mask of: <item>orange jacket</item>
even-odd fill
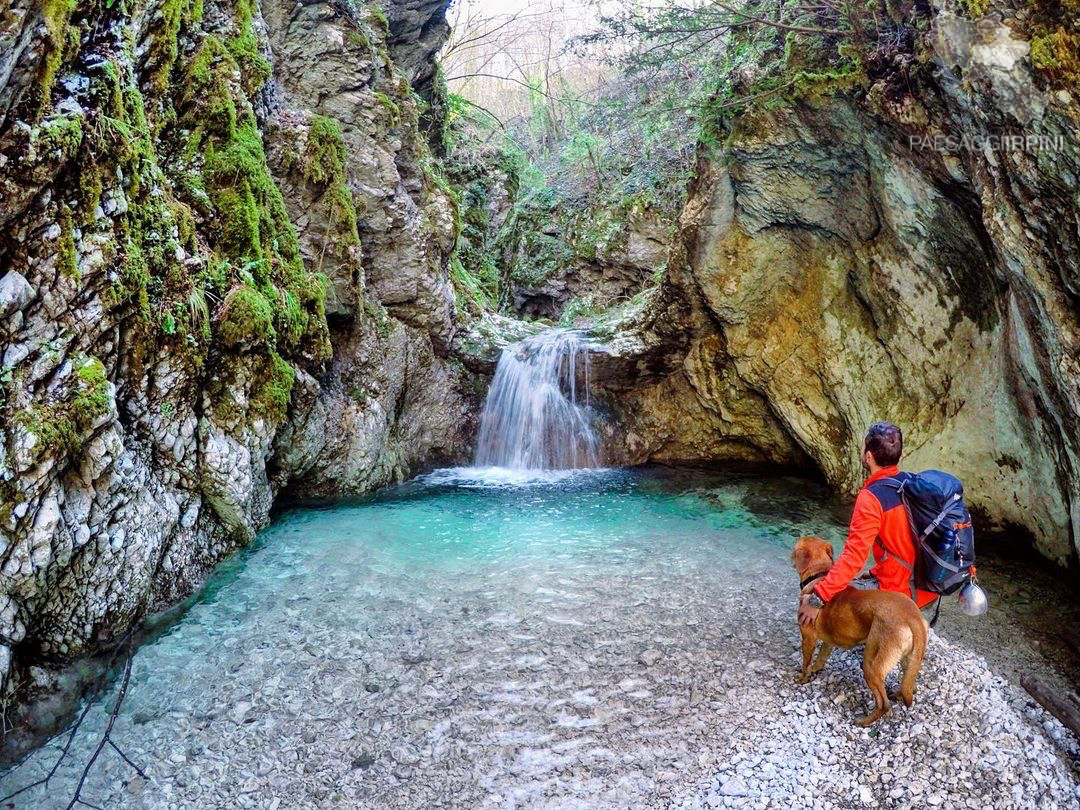
[[[870,572],[878,579],[881,589],[912,595],[911,572],[893,557],[899,557],[911,565],[915,563],[915,544],[907,513],[894,487],[887,483],[878,483],[886,478],[907,476],[894,465],[880,470],[869,477],[857,497],[847,539],[841,553],[825,577],[818,581],[813,590],[826,602],[850,584],[862,568],[872,548],[875,563]],[[938,595],[918,589],[913,598],[921,608],[935,600]]]

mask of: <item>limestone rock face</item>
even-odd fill
[[[435,58],[450,34],[450,29],[445,17],[445,12],[450,0],[398,0],[387,4],[386,12],[389,30],[388,44],[395,62],[420,94],[426,98],[435,74]]]
[[[476,394],[470,373],[448,355],[457,327],[446,262],[457,235],[450,200],[432,179],[408,78],[390,57],[391,37],[373,6],[290,0],[70,4],[12,1],[0,18],[0,663],[6,689],[10,667],[67,660],[123,633],[139,615],[188,595],[222,558],[254,537],[284,487],[306,496],[365,492],[433,462],[464,457]],[[423,35],[398,37],[391,45],[411,76],[423,73],[445,32],[441,4],[390,4],[391,19],[407,16]]]
[[[735,121],[727,154],[714,160],[704,155],[670,255],[668,278],[640,322],[594,363],[594,379],[607,388],[615,415],[619,459],[752,460],[815,465],[836,486],[851,493],[861,484],[859,445],[869,423],[885,418],[905,427],[907,469],[943,468],[960,476],[985,528],[1014,530],[1019,543],[1027,533],[1041,553],[1062,565],[1075,558],[1080,535],[1080,269],[1078,103],[1070,93],[1039,88],[1025,47],[1002,25],[971,22],[944,14],[937,20],[934,80],[898,101],[872,92],[863,104],[839,100],[744,115]],[[1001,138],[1037,134],[1045,140],[1026,149]]]
[[[516,283],[509,289],[514,312],[527,317],[559,318],[573,299],[587,299],[593,308],[602,309],[636,294],[654,285],[657,274],[663,270],[670,242],[670,232],[659,216],[651,212],[631,213],[619,226],[614,239],[590,246],[594,252],[590,257],[574,255],[540,283]],[[569,241],[553,221],[544,231],[545,238],[565,243]],[[527,245],[521,245],[518,250],[528,250]]]

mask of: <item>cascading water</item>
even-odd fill
[[[590,421],[588,343],[579,332],[565,330],[550,330],[503,349],[482,413],[475,460],[477,466],[493,466],[533,470],[599,467],[598,439]],[[583,397],[579,402],[579,372]]]

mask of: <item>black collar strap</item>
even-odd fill
[[[812,575],[805,579],[800,582],[800,591],[806,588],[806,586],[820,578],[824,577],[828,573],[825,571]]]

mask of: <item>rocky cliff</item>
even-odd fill
[[[1017,18],[992,14],[976,22],[938,7],[918,72],[869,82],[863,94],[837,93],[744,112],[727,123],[722,151],[704,150],[670,258],[667,278],[640,319],[617,336],[611,356],[597,358],[593,380],[606,387],[618,427],[615,455],[622,460],[742,460],[817,466],[838,489],[852,493],[862,481],[858,447],[869,423],[886,418],[906,427],[908,468],[941,467],[960,475],[985,528],[1008,529],[1016,541],[1030,536],[1041,553],[1060,564],[1075,560],[1080,536],[1080,154],[1078,88],[1043,67]]]
[[[456,237],[455,205],[435,170],[417,122],[423,104],[408,81],[430,74],[432,56],[446,30],[442,3],[390,3],[389,17],[375,4],[285,0],[6,0],[0,4],[0,335],[3,346],[0,453],[0,668],[7,689],[26,685],[26,664],[71,658],[124,632],[138,615],[188,593],[221,558],[251,539],[284,487],[303,495],[361,492],[400,477],[433,459],[458,457],[464,452],[471,390],[466,370],[447,354],[457,325],[446,265]]]

